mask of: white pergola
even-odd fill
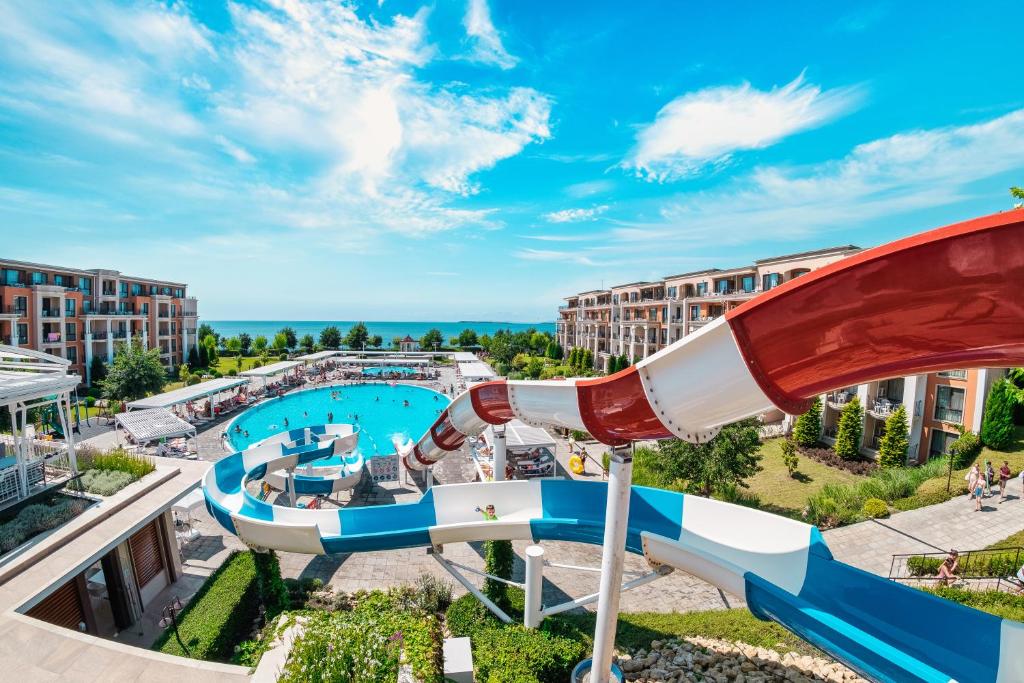
[[[479,360],[476,354],[468,352],[454,352],[452,355],[456,363],[467,363],[476,362]]]
[[[118,426],[122,427],[132,438],[136,444],[143,445],[164,439],[179,437],[193,438],[198,453],[197,430],[195,426],[180,418],[171,411],[165,408],[153,408],[127,412],[118,414],[115,419]]]
[[[472,362],[461,362],[457,364],[458,370],[465,381],[475,381],[493,379],[497,374],[485,363],[478,361]]]
[[[34,487],[45,483],[45,468],[48,461],[74,476],[77,472],[71,421],[70,393],[82,382],[80,376],[68,374],[69,361],[43,352],[0,344],[0,405],[8,407],[11,423],[11,438],[3,441],[3,452],[0,456],[0,504],[28,496]],[[37,441],[28,419],[28,410],[53,406],[65,440],[65,445],[58,447]]]
[[[165,408],[169,409],[177,405],[185,404],[203,398],[212,397],[240,386],[248,384],[248,378],[240,377],[224,377],[181,388],[130,402],[126,405],[129,411],[156,408]],[[212,418],[214,401],[210,400],[210,413]]]
[[[299,359],[292,361],[280,361],[275,363],[241,372],[239,376],[255,379],[258,378],[262,380],[262,385],[265,386],[270,378],[280,375],[284,375],[289,371],[304,364]]]

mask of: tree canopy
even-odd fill
[[[332,325],[324,328],[321,332],[319,338],[319,342],[321,346],[327,349],[336,350],[340,347],[342,340],[341,332],[337,327]]]
[[[815,397],[808,411],[799,416],[796,420],[793,431],[793,438],[798,445],[805,447],[813,447],[819,440],[821,433],[821,425],[822,403],[820,397]]]
[[[859,453],[863,429],[864,414],[858,397],[854,396],[843,408],[840,414],[835,443],[833,449],[837,455],[848,460],[856,459]]]
[[[279,334],[283,334],[285,338],[285,348],[290,350],[295,348],[298,344],[296,334],[293,328],[289,326],[286,326],[279,330]]]
[[[124,401],[132,401],[163,390],[166,380],[166,371],[160,359],[160,352],[158,348],[143,350],[141,343],[133,339],[130,344],[125,345],[115,356],[106,376],[100,383],[105,397]]]
[[[439,347],[444,344],[444,339],[440,330],[436,328],[432,328],[424,334],[420,341],[420,347],[425,350],[433,350],[435,346]]]
[[[308,334],[304,334],[299,343],[299,345],[305,353],[312,353],[314,349],[315,345],[315,341],[312,335]]]
[[[370,336],[366,325],[360,321],[350,328],[344,339],[344,345],[351,349],[361,350],[364,345],[369,345]]]
[[[463,348],[478,345],[479,341],[475,331],[467,328],[462,331],[458,336],[458,345]]]
[[[879,441],[878,458],[880,466],[884,468],[901,467],[906,465],[907,452],[909,447],[909,429],[906,408],[902,404],[886,419],[884,433]]]
[[[650,468],[658,473],[662,486],[682,485],[687,491],[707,496],[724,486],[732,485],[745,486],[743,480],[755,474],[762,469],[759,463],[761,458],[757,419],[750,418],[723,427],[719,434],[709,441],[697,444],[677,439],[661,441],[654,450],[654,460]]]
[[[985,406],[980,435],[984,444],[996,450],[1005,450],[1012,444],[1014,435],[1013,408],[1017,400],[1018,391],[1010,381],[1005,379],[1000,379],[993,384],[989,392]]]
[[[252,344],[252,337],[247,333],[243,332],[238,335],[238,339],[240,343],[240,351],[243,355],[247,355],[251,352]]]

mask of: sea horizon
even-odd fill
[[[554,321],[533,323],[498,321],[375,321],[364,320],[370,335],[381,335],[386,346],[393,337],[409,335],[417,340],[433,327],[439,329],[446,340],[468,328],[480,335],[486,334],[491,335],[500,328],[518,332],[532,328],[542,332],[556,333]],[[283,327],[292,327],[299,338],[310,333],[316,340],[321,330],[330,325],[338,326],[343,336],[353,325],[361,321],[351,320],[216,320],[200,319],[200,323],[208,324],[221,336],[232,337],[244,332],[253,337],[262,335],[270,340]]]

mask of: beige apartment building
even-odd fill
[[[159,348],[162,361],[170,368],[185,361],[190,348],[196,345],[197,317],[197,299],[187,296],[187,284],[126,275],[110,269],[82,269],[0,259],[0,343],[39,350],[68,360],[72,364],[68,371],[91,381],[90,365],[95,356],[111,362],[119,346],[138,337],[145,348]]]
[[[756,260],[752,265],[728,269],[714,268],[668,276],[654,282],[634,282],[568,296],[556,321],[557,340],[567,352],[571,348],[591,349],[596,369],[606,371],[611,357],[624,355],[632,362],[643,359],[703,327],[745,301],[804,274],[862,250],[853,244]],[[958,434],[956,427],[959,423],[976,432],[980,429],[985,399],[993,382],[1006,373],[1001,368],[953,371],[893,379],[852,387],[823,396],[823,441],[830,442],[834,437],[840,410],[851,397],[858,396],[865,411],[862,452],[874,456],[887,418],[900,404],[905,405],[910,423],[910,462],[922,462],[935,453],[944,453]],[[777,413],[761,416],[765,422],[778,422],[787,429],[792,417]]]

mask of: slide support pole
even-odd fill
[[[294,508],[297,503],[297,499],[295,487],[295,482],[294,467],[288,469],[288,483],[290,506]]]
[[[493,427],[493,478],[495,482],[506,481],[505,473],[507,457],[506,434],[504,425]]]
[[[594,683],[610,683],[612,662],[623,571],[631,486],[632,462],[632,445],[612,448],[610,455],[609,475],[598,606],[594,640],[593,666],[590,681]]]
[[[542,546],[534,544],[528,546],[525,550],[525,598],[524,625],[528,628],[538,628],[543,618],[542,608],[543,560],[544,550]]]

